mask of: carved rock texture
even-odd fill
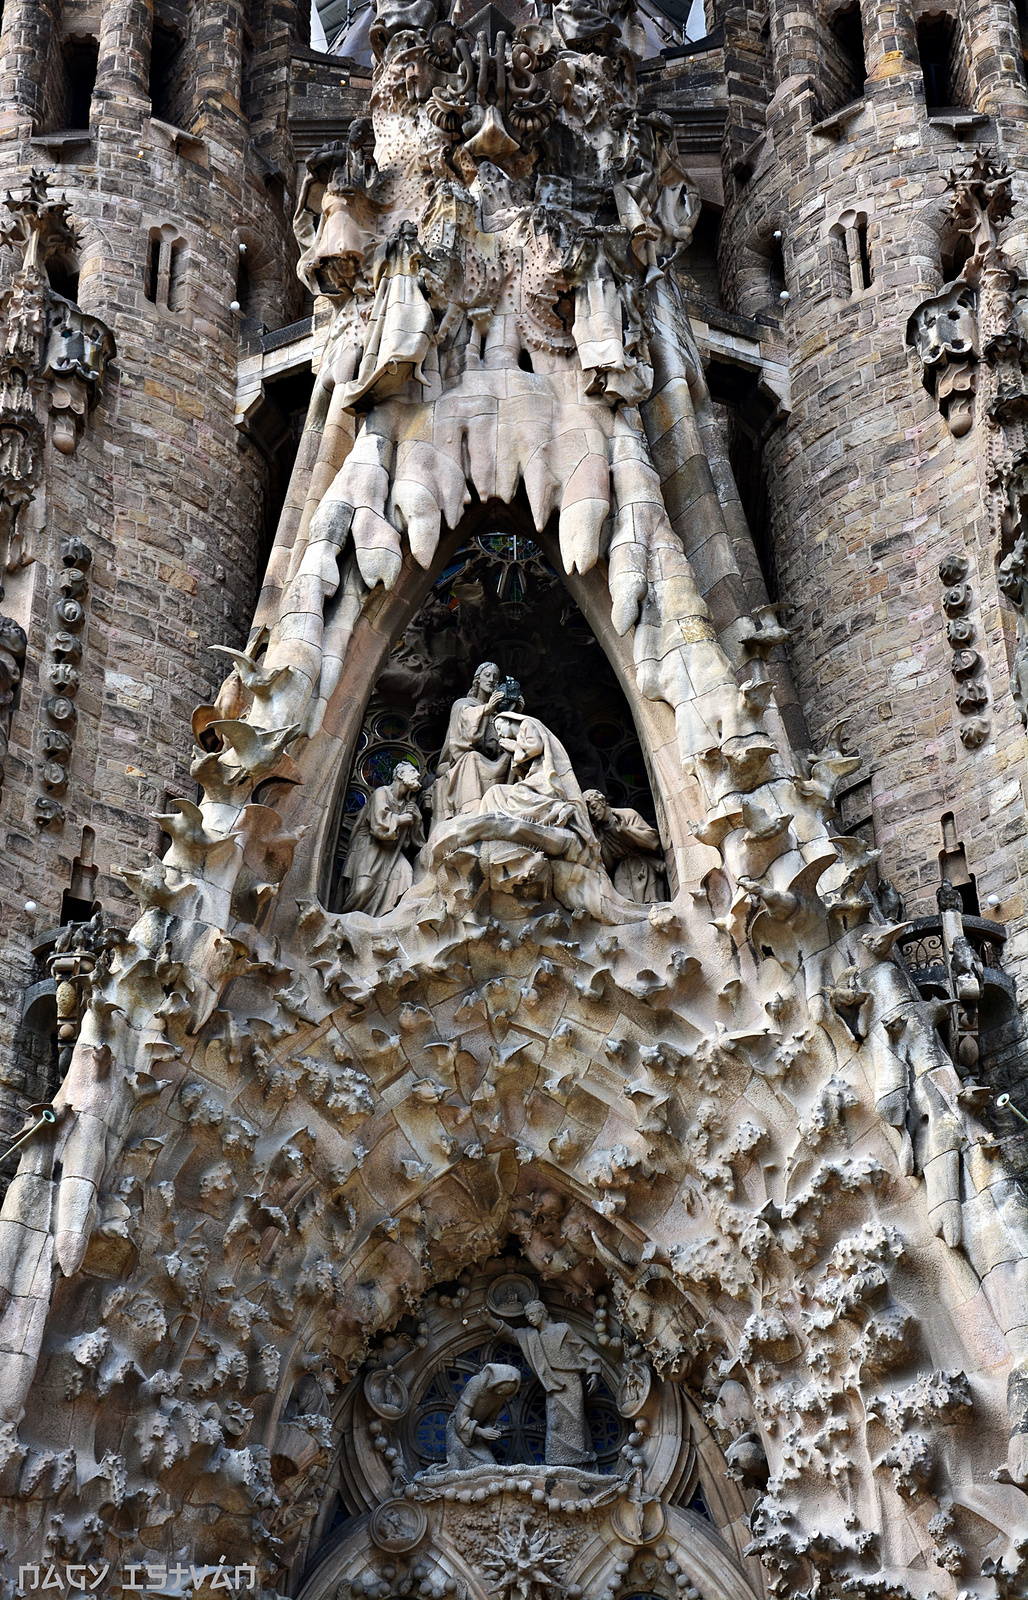
[[[123,871],[142,915],[77,974],[77,1041],[48,1127],[30,1138],[0,1213],[3,1535],[13,1562],[59,1559],[253,1564],[264,1592],[336,1596],[457,1593],[517,1600],[627,1593],[940,1595],[1024,1593],[1028,1470],[1028,1235],[1021,1197],[893,947],[903,925],[883,923],[864,884],[874,854],[840,828],[833,801],[856,762],[837,730],[816,754],[793,752],[780,733],[756,621],[738,617],[752,675],[740,685],[670,521],[643,417],[658,358],[703,385],[665,264],[686,228],[673,154],[635,115],[630,16],[610,17],[583,42],[557,7],[556,27],[470,40],[418,5],[378,8],[373,127],[332,154],[319,221],[302,266],[336,306],[297,480],[307,520],[283,518],[251,647],[194,725],[201,803],[175,802],[166,857]],[[522,486],[538,536],[618,665],[648,746],[676,894],[655,906],[627,900],[569,828],[486,810],[448,820],[428,841],[413,885],[386,916],[326,913],[315,888],[367,694],[473,499],[513,502]],[[451,1355],[484,1349],[502,1278],[519,1275],[582,1340],[631,1429],[609,1473],[532,1458],[421,1474],[403,1421]],[[615,194],[606,244],[572,245],[590,188]],[[697,420],[685,378],[661,398],[685,431]],[[713,1531],[684,1500],[699,1481],[709,1497]],[[552,125],[581,164],[545,145]],[[347,1515],[335,1531],[325,1508],[335,1493]]]

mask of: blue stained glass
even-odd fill
[[[423,1456],[434,1461],[444,1461],[446,1454],[446,1428],[448,1412],[434,1409],[425,1412],[419,1417],[414,1434],[417,1451]]]
[[[598,1456],[607,1454],[620,1448],[624,1432],[624,1428],[622,1420],[611,1406],[604,1404],[594,1404],[589,1408],[588,1417],[592,1445]]]
[[[362,809],[366,802],[366,796],[361,790],[352,789],[347,792],[344,809],[347,815],[354,815]]]
[[[711,1515],[701,1492],[697,1489],[689,1503],[688,1508],[701,1516],[706,1520],[713,1525],[714,1520]]]
[[[421,765],[420,760],[408,750],[402,747],[384,745],[374,749],[361,760],[359,767],[360,777],[371,789],[391,782],[397,765],[404,760],[417,768]]]

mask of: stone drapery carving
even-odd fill
[[[763,666],[775,627],[737,617],[751,676],[738,681],[668,516],[650,430],[660,409],[688,434],[703,380],[667,265],[686,231],[668,131],[642,122],[632,77],[638,25],[631,7],[564,6],[550,24],[471,38],[426,0],[381,3],[371,128],[351,139],[312,273],[334,302],[332,327],[254,632],[216,701],[195,716],[198,803],[174,803],[165,858],[123,867],[142,914],[84,977],[81,1025],[50,1127],[31,1133],[0,1211],[0,1458],[10,1560],[33,1560],[44,1536],[77,1558],[253,1563],[264,1596],[484,1595],[530,1582],[560,1600],[672,1591],[731,1600],[832,1592],[989,1599],[1024,1587],[1028,1462],[1028,1229],[1022,1197],[904,967],[865,883],[875,855],[839,826],[836,790],[858,761],[834,733],[814,752],[789,748]],[[418,878],[390,911],[328,913],[317,896],[325,850],[375,677],[443,564],[475,525],[471,500],[513,502],[523,488],[532,530],[617,665],[651,768],[672,878],[665,904],[626,899],[610,884],[572,766],[537,706],[501,718],[512,764],[467,811],[435,823]],[[530,1273],[550,1331],[567,1325],[600,1365],[592,1467],[551,1463],[527,1420],[525,1450],[470,1467],[446,1467],[446,1407],[429,1389],[490,1366],[525,1363],[488,1286]],[[360,255],[343,214],[372,234]],[[710,1522],[688,1504],[699,1485]]]
[[[611,876],[615,887],[625,898],[647,903],[657,902],[666,898],[666,885],[660,851],[659,834],[633,809],[612,807],[601,791],[585,791],[584,797],[599,840],[603,864]]]
[[[374,791],[363,811],[352,836],[342,875],[347,887],[344,909],[378,915],[392,910],[413,882],[413,869],[404,852],[409,848],[419,848],[425,841],[417,798],[421,783],[420,773],[411,764],[399,763],[391,780]]]
[[[595,1461],[595,1452],[591,1449],[585,1414],[583,1384],[585,1380],[594,1386],[599,1369],[598,1359],[574,1333],[569,1324],[552,1320],[543,1301],[533,1299],[523,1308],[528,1327],[512,1326],[510,1330],[528,1364],[546,1391],[546,1426],[544,1458],[548,1465],[587,1466]],[[493,1326],[500,1332],[505,1324],[494,1319]]]
[[[510,754],[501,749],[496,724],[496,712],[505,705],[505,693],[500,688],[501,674],[495,663],[485,662],[477,669],[468,694],[452,705],[446,737],[437,766],[437,778],[432,790],[433,820],[440,822],[476,809],[487,789],[506,775],[510,765]]]
[[[516,1368],[499,1363],[489,1363],[467,1382],[447,1423],[446,1440],[446,1465],[457,1469],[492,1463],[494,1458],[488,1444],[500,1436],[500,1430],[495,1424],[495,1418],[518,1389],[521,1375]]]

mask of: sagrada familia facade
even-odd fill
[[[330,1],[313,20],[301,0],[3,0],[0,55],[0,1597],[322,1600],[1021,1600],[1028,1595],[1028,902],[1028,12],[1019,0],[745,0],[419,0]]]

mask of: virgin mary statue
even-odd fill
[[[585,800],[566,751],[554,734],[536,718],[508,712],[503,720],[517,726],[516,738],[500,738],[500,743],[511,752],[510,781],[494,785],[484,793],[478,807],[478,815],[503,815],[547,827],[564,829],[575,835],[583,851],[578,858],[584,864],[600,865],[599,846]]]

